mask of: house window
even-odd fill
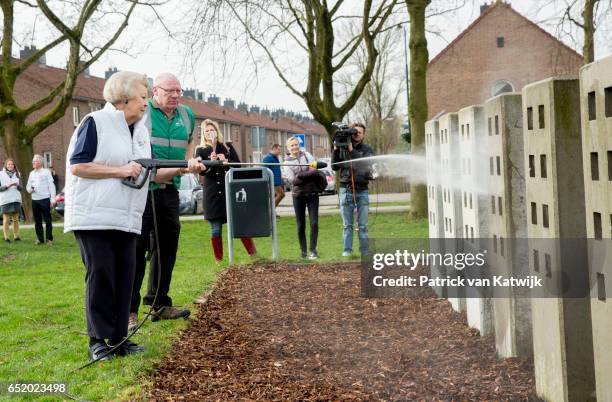
[[[222,128],[224,139],[226,142],[230,142],[232,141],[231,134],[231,124],[229,123],[222,123]]]
[[[504,256],[505,243],[504,238],[500,236],[500,252],[501,256]]]
[[[497,174],[498,175],[500,176],[501,174],[501,165],[500,156],[497,156],[496,158]]]
[[[507,93],[515,91],[513,86],[509,81],[505,80],[498,80],[492,84],[490,91],[491,96],[496,96],[503,93]]]
[[[608,172],[608,180],[611,181],[612,181],[612,151],[607,151]]]
[[[495,200],[495,196],[491,196],[491,206],[492,214],[495,214],[496,205]]]
[[[72,109],[73,123],[74,127],[76,127],[78,126],[80,121],[79,110],[77,106],[74,106]]]
[[[598,296],[598,300],[601,301],[605,302],[607,297],[606,296],[605,282],[605,278],[603,273],[598,272],[597,275],[597,282]]]
[[[492,157],[490,157],[490,175],[494,175],[494,158]]]
[[[250,158],[252,162],[256,162],[257,163],[261,162],[262,156],[262,152],[260,151],[253,151],[252,156],[251,158]]]
[[[544,109],[544,105],[539,105],[538,108],[539,130],[545,128],[545,122]]]
[[[503,48],[504,46],[504,37],[497,37],[496,39],[497,47],[499,48]]]
[[[594,225],[594,238],[598,240],[602,240],[602,224],[601,213],[595,212],[593,213]]]
[[[542,214],[543,226],[544,228],[548,228],[549,226],[548,207],[548,205],[544,204],[542,206]]]
[[[488,135],[491,136],[492,134],[492,120],[490,116],[488,119]]]
[[[529,130],[533,130],[533,107],[528,107],[527,110],[527,129]]]
[[[539,272],[540,268],[539,263],[540,263],[539,258],[539,251],[534,249],[533,252],[533,262],[534,270],[535,272]]]
[[[545,154],[541,154],[543,155],[540,155],[540,161],[541,177],[543,178],[547,178],[547,159]]]
[[[591,177],[593,181],[598,181],[599,179],[599,172],[598,157],[598,153],[596,152],[591,152],[590,156],[591,166]]]
[[[531,202],[531,221],[533,225],[536,225],[537,223],[537,206],[535,202]]]
[[[535,171],[535,156],[533,155],[529,155],[529,175],[530,177],[534,177],[536,176]]]
[[[52,155],[52,153],[50,152],[44,152],[43,155],[43,167],[46,168],[53,166]]]
[[[502,197],[498,197],[498,211],[500,216],[504,215],[503,214],[503,206]]]
[[[495,115],[495,134],[498,135],[499,135],[499,116],[497,115]]]
[[[101,109],[101,105],[97,103],[89,103],[90,113],[94,112]]]
[[[605,117],[612,117],[612,86],[604,89],[605,107]]]
[[[549,254],[545,253],[545,265],[546,277],[551,278],[552,276],[552,268],[551,257]]]
[[[594,91],[588,93],[588,116],[589,120],[595,120],[596,118],[596,96]]]

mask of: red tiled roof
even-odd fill
[[[323,126],[316,122],[297,121],[285,116],[275,119],[255,113],[246,113],[234,108],[225,107],[212,103],[197,101],[191,98],[183,97],[180,102],[191,107],[196,117],[200,119],[208,118],[216,120],[249,126],[258,126],[273,130],[284,131],[294,133],[303,133],[307,132],[319,134],[325,134],[326,132]],[[62,82],[65,78],[66,70],[45,65],[33,64],[18,78],[33,81],[50,90]],[[105,79],[88,75],[79,75],[72,98],[104,102],[102,95]]]
[[[489,6],[486,10],[463,31],[447,46],[432,59],[428,64],[429,67],[436,62],[450,49],[459,41],[481,21],[489,15],[492,11],[498,7],[504,7],[535,27],[540,31],[579,57],[582,58],[580,54],[546,31],[538,25],[521,14],[517,11],[509,4],[502,1],[496,1]]]

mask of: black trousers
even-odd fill
[[[172,306],[172,299],[168,296],[173,270],[175,263],[180,231],[178,191],[171,187],[153,191],[155,203],[155,208],[160,246],[161,260],[157,254],[157,248],[154,240],[154,230],[153,211],[150,192],[149,193],[143,217],[141,235],[137,238],[136,255],[136,270],[130,308],[130,312],[138,312],[141,297],[140,292],[146,268],[146,260],[147,252],[150,252],[151,259],[147,292],[143,299],[144,305],[152,305],[156,309],[166,306]]]
[[[44,218],[46,229],[46,240],[53,240],[52,227],[51,213],[50,204],[50,198],[39,200],[32,200],[32,208],[35,224],[35,230],[37,237],[38,241],[44,242],[42,221]]]
[[[114,230],[83,230],[73,232],[80,247],[82,259],[86,269],[86,294],[85,301],[88,336],[100,339],[117,339],[127,336],[128,325],[129,305],[133,285],[135,264],[136,240],[137,234]]]
[[[308,209],[308,214],[310,222],[310,251],[316,251],[318,235],[318,220],[319,200],[319,196],[315,194],[315,195],[293,197],[293,203],[297,224],[298,239],[300,244],[301,251],[305,253],[307,249],[305,229],[306,229],[306,209]]]

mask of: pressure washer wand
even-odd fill
[[[157,170],[164,168],[188,168],[188,160],[172,160],[150,159],[142,158],[133,161],[141,165],[143,169],[137,179],[129,178],[122,179],[123,184],[132,188],[139,189],[143,187],[149,177],[154,181]],[[258,162],[234,162],[215,160],[201,160],[200,163],[208,168],[218,166],[299,166],[307,166],[316,169],[321,169],[327,167],[327,163],[320,161],[316,161],[309,164],[268,163]]]
[[[316,161],[309,164],[300,164],[278,163],[252,162],[230,162],[224,161],[222,165],[231,166],[282,166],[280,167],[289,166],[304,166],[311,167],[315,169],[320,169],[324,168],[328,166],[326,162],[320,161]]]

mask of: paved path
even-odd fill
[[[410,193],[390,193],[388,194],[370,194],[370,203],[376,205],[376,203],[405,202],[407,205],[379,206],[371,206],[371,213],[391,213],[408,211],[408,205],[410,201]],[[325,216],[339,214],[338,195],[326,195],[320,197],[319,216]],[[276,210],[277,214],[281,216],[294,216],[291,192],[287,192],[285,197],[281,202],[279,206]],[[180,217],[180,221],[188,221],[201,220],[204,218],[199,214],[195,215],[184,215]],[[31,229],[35,226],[32,224],[22,224],[20,228],[27,229]],[[53,227],[63,227],[63,222],[54,222]]]

